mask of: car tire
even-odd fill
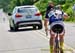
[[[14,31],[18,31],[18,27],[15,23],[14,26]]]
[[[10,26],[10,30],[13,31],[13,27]]]
[[[43,27],[42,22],[41,20],[39,26],[38,24],[38,29],[42,29]]]
[[[14,31],[18,31],[18,27],[14,26]]]
[[[33,29],[36,30],[36,25],[33,25]]]
[[[14,31],[18,31],[18,27],[16,23],[15,25],[13,20],[13,25],[14,25],[13,29]]]
[[[38,29],[42,29],[43,26],[42,25],[38,25]]]

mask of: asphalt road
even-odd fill
[[[33,30],[32,28],[24,29],[20,29],[20,30],[16,32],[12,31],[9,30],[9,28],[8,24],[4,23],[0,23],[0,53],[41,53],[41,49],[44,48],[48,48],[48,40],[41,36],[41,34],[37,31],[39,30]]]
[[[66,28],[65,34],[66,32],[65,37],[65,43],[69,46],[75,49],[75,23],[65,23],[65,30]]]

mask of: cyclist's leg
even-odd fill
[[[64,44],[64,40],[65,30],[59,35],[60,41],[60,48],[63,49]]]
[[[50,53],[54,53],[54,48],[55,38],[55,34],[52,33],[52,30],[50,30],[50,42],[49,40],[50,48]]]

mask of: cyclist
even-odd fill
[[[44,20],[44,24],[46,32],[48,29],[47,25],[48,27],[48,21],[51,22],[50,23],[49,22],[50,26],[54,24],[55,22],[56,24],[56,22],[54,19],[52,23],[51,21],[53,20],[49,20],[50,18],[51,18],[49,13],[53,13],[55,12],[50,11],[53,10],[54,10],[54,3],[52,2],[50,2],[48,8],[47,6],[46,16]],[[50,53],[55,53],[53,52],[57,49],[54,48],[55,34],[50,28],[50,42],[49,40],[50,48]],[[60,41],[60,45],[61,49],[63,49],[63,45],[64,39],[65,30],[63,30],[63,32],[59,34]],[[61,12],[62,12],[61,16],[62,14],[61,18],[65,18],[63,16],[65,15],[66,18],[68,16],[64,13],[63,12],[61,9],[61,5],[58,5],[57,7],[60,11]],[[63,19],[59,19],[58,17],[59,20],[57,21],[63,21]],[[63,23],[62,25],[64,26]],[[56,14],[57,13],[55,13],[55,14]]]

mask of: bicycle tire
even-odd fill
[[[55,44],[56,42],[55,47],[56,50],[55,53],[64,53],[62,48],[60,48],[58,37],[58,32],[56,36],[57,36],[55,39]]]
[[[56,49],[55,53],[60,53],[59,45],[58,34],[58,32],[55,38],[55,49]]]

